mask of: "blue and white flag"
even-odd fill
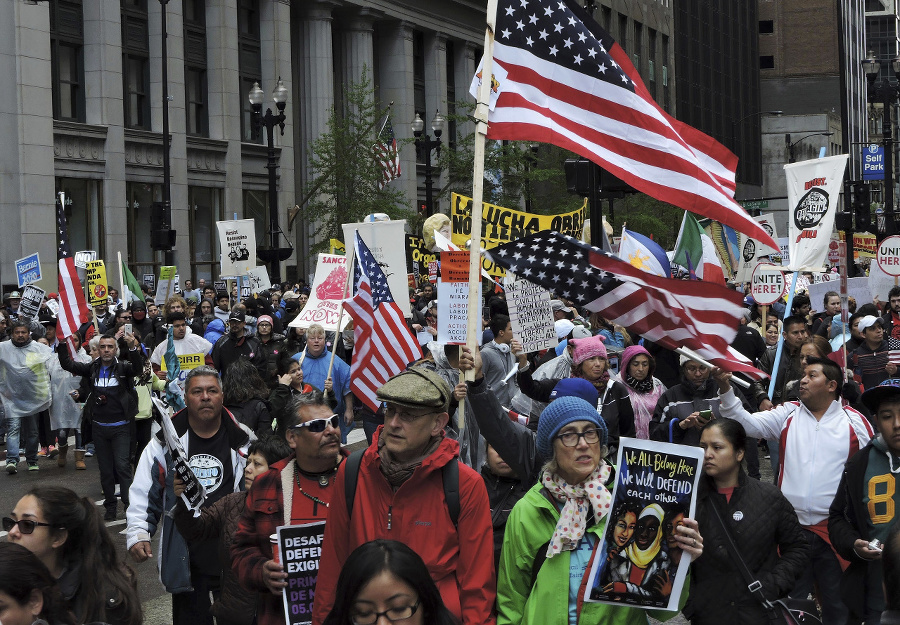
[[[619,258],[637,268],[657,276],[671,278],[671,267],[669,259],[661,246],[646,236],[623,228],[623,232],[618,253]]]

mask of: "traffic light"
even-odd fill
[[[871,216],[871,211],[870,188],[869,183],[861,182],[854,182],[852,186],[853,188],[853,198],[852,203],[855,225],[855,230],[859,232],[867,232],[872,229]]]
[[[165,206],[162,202],[154,202],[151,207],[150,232],[150,239],[151,249],[159,251],[167,251],[174,249],[176,231],[171,229],[170,216]]]

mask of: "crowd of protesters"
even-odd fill
[[[676,606],[693,623],[764,623],[773,619],[771,600],[801,601],[826,624],[900,622],[900,524],[894,522],[900,466],[900,380],[895,379],[900,336],[900,288],[893,288],[885,305],[853,303],[843,319],[840,296],[829,291],[820,305],[798,294],[789,315],[764,319],[750,298],[733,347],[774,378],[741,385],[728,373],[673,353],[563,299],[551,301],[558,348],[526,355],[516,339],[502,292],[486,301],[481,349],[436,344],[439,293],[431,283],[410,292],[410,329],[421,338],[424,356],[378,389],[381,408],[373,413],[350,389],[353,330],[335,334],[316,324],[300,330],[289,325],[307,302],[308,287],[289,284],[242,300],[187,279],[181,293],[159,302],[148,293],[123,303],[115,290],[68,341],[57,340],[51,293],[34,320],[20,313],[20,293],[12,292],[0,314],[0,390],[8,476],[18,474],[22,446],[28,471],[39,470],[39,456],[52,456],[63,470],[72,445],[76,471],[94,459],[99,468],[105,514],[66,488],[36,486],[10,508],[2,520],[10,545],[0,544],[0,623],[142,623],[134,572],[114,546],[103,523],[125,516],[127,545],[133,564],[155,558],[176,625],[286,623],[282,592],[288,575],[274,556],[270,537],[279,526],[325,522],[312,623],[646,623],[648,614],[664,621],[676,613],[588,602],[585,580],[609,525],[609,588],[640,600],[664,595],[680,560],[690,560],[690,575]],[[701,447],[703,472],[694,515],[652,506],[610,506],[619,445],[625,437]],[[208,494],[201,510],[189,510],[171,451],[155,422],[163,417],[151,398],[180,393],[185,407],[171,417],[172,427]],[[347,434],[362,423],[366,447],[350,455]],[[180,376],[172,372],[172,354],[184,362]],[[759,585],[747,588],[743,563]],[[460,384],[461,371],[475,379]]]

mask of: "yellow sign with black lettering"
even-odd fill
[[[481,241],[482,249],[489,249],[540,231],[551,230],[580,239],[585,221],[585,206],[573,212],[556,215],[542,215],[515,210],[483,202],[482,207],[482,234]],[[451,197],[452,242],[463,250],[471,235],[471,216],[472,198],[453,193]],[[482,266],[491,275],[498,278],[505,276],[505,270],[483,257]]]
[[[187,371],[200,366],[204,365],[205,359],[204,354],[198,353],[178,355],[179,364],[182,371]],[[167,371],[165,359],[163,358],[160,363],[162,371]]]
[[[86,281],[90,306],[96,306],[108,303],[108,287],[107,278],[104,261],[100,260],[87,262],[86,271]]]

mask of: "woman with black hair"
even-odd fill
[[[10,516],[2,519],[3,529],[7,531],[9,542],[16,543],[28,549],[49,569],[78,623],[104,622],[113,625],[141,625],[143,618],[133,572],[122,562],[93,502],[87,498],[81,498],[70,489],[54,486],[34,486],[17,503]]]
[[[378,539],[365,543],[354,550],[345,562],[338,579],[334,606],[322,625],[376,625],[383,615],[389,622],[401,622],[411,625],[458,625],[458,621],[442,602],[441,596],[422,559],[408,545],[395,541]]]
[[[5,625],[31,625],[42,620],[50,625],[75,625],[75,620],[67,608],[56,582],[46,567],[31,551],[17,544],[7,542],[0,544],[0,621]]]
[[[272,418],[267,401],[269,394],[269,390],[255,366],[248,360],[244,358],[240,358],[230,365],[225,372],[223,381],[224,405],[234,416],[238,422],[249,427],[259,438],[272,432]]]

